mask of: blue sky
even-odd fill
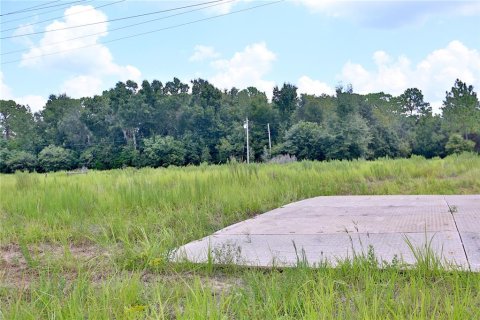
[[[49,5],[65,4],[63,9],[56,7],[17,14],[6,14],[13,11],[51,2],[47,1],[1,1],[1,38],[15,36],[1,40],[1,64],[0,82],[2,99],[14,99],[39,111],[50,94],[65,93],[73,97],[91,96],[111,87],[118,81],[130,79],[140,82],[144,79],[166,82],[175,76],[186,82],[194,78],[205,78],[221,88],[256,86],[270,95],[273,86],[288,82],[297,85],[300,92],[315,94],[332,93],[336,85],[351,83],[355,92],[364,93],[382,91],[397,95],[410,87],[417,87],[423,91],[427,100],[437,108],[457,77],[480,89],[480,1],[381,1],[289,0],[241,12],[234,12],[272,2],[247,0],[226,1],[186,9],[125,20],[68,29],[63,28],[207,2],[203,1],[102,1],[88,0],[69,5],[73,0],[63,0]],[[102,44],[115,39],[163,28],[169,29],[120,41]],[[165,19],[117,30],[113,29],[162,17]],[[175,28],[170,27],[206,18],[212,19]],[[65,29],[59,31],[43,32],[56,29]],[[165,16],[182,13],[171,18]]]

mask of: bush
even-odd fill
[[[65,170],[69,170],[74,168],[76,164],[75,158],[72,151],[65,149],[61,147],[51,145],[44,148],[39,154],[38,158],[40,167],[47,172],[52,171]]]
[[[309,122],[300,121],[300,122],[294,125],[286,132],[285,136],[284,151],[289,154],[295,156],[300,160],[306,159],[313,160],[321,160],[325,159],[323,147],[323,143],[326,138],[326,135],[318,124]]]
[[[8,172],[14,172],[18,170],[26,170],[31,171],[35,170],[37,164],[37,160],[35,155],[29,153],[24,151],[11,151],[6,157],[5,164]]]
[[[2,173],[8,172],[8,168],[6,162],[10,154],[9,150],[5,147],[1,145],[2,139],[0,139],[0,172],[4,172]]]
[[[179,166],[184,164],[185,154],[185,150],[181,141],[176,140],[170,136],[163,137],[159,136],[155,136],[144,140],[144,152],[145,162],[147,166],[157,167],[161,166],[166,167],[170,165],[175,165]]]
[[[456,154],[464,152],[470,152],[474,151],[475,146],[475,142],[469,140],[465,140],[463,137],[458,134],[452,134],[449,138],[449,139],[445,147],[447,154]]]

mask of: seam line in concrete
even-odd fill
[[[405,231],[401,232],[394,231],[390,232],[351,232],[347,233],[343,232],[333,233],[294,233],[290,234],[280,233],[239,233],[217,234],[213,234],[209,236],[215,236],[217,237],[222,236],[227,236],[225,237],[232,236],[311,236],[334,235],[376,235],[399,234],[424,234],[425,231],[420,232],[414,231]],[[452,232],[452,233],[456,232],[460,235],[457,227],[456,230],[427,231],[427,233],[432,233],[437,234],[445,232]],[[462,246],[463,248],[463,241]]]
[[[445,196],[444,195],[444,200],[449,209],[449,211],[451,215],[455,225],[457,232],[459,236],[462,247],[465,255],[468,267],[468,268],[471,272],[471,267],[469,259],[463,240],[462,235],[459,230],[458,227],[455,217],[454,212],[457,209],[455,208],[450,206]]]

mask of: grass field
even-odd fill
[[[296,268],[280,270],[259,270],[228,266],[172,264],[166,258],[171,250],[189,241],[200,238],[230,224],[294,201],[320,195],[385,194],[480,194],[480,159],[479,155],[465,154],[444,159],[426,160],[422,158],[368,161],[299,162],[285,165],[261,164],[246,165],[234,163],[230,165],[159,169],[130,169],[88,173],[84,175],[68,175],[64,173],[0,175],[0,319],[155,319],[170,318],[193,319],[328,319],[332,318],[357,319],[480,319],[480,274],[459,271],[443,271],[433,256],[421,261],[416,268],[406,270],[395,264],[380,270],[371,254],[341,263],[337,268],[323,267],[313,270],[300,265]]]

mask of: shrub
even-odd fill
[[[324,156],[323,143],[325,135],[322,129],[318,124],[309,122],[300,121],[300,122],[294,125],[286,132],[285,136],[284,151],[291,155],[295,155],[300,160],[306,159],[313,160],[322,160],[326,157]]]
[[[51,145],[46,147],[40,152],[38,157],[40,166],[43,170],[47,172],[52,171],[65,170],[69,170],[75,167],[76,163],[72,151],[57,146]]]
[[[449,139],[445,147],[447,154],[452,154],[466,152],[470,152],[474,151],[475,144],[474,142],[469,140],[465,140],[463,137],[458,134],[452,134],[449,138]]]
[[[29,153],[24,151],[13,151],[9,153],[5,162],[6,166],[8,172],[14,172],[18,170],[24,170],[31,171],[35,170],[37,164],[37,160],[35,155]]]
[[[185,150],[181,141],[176,140],[170,136],[163,137],[159,136],[155,136],[144,140],[144,155],[146,164],[153,167],[157,167],[161,166],[166,167],[170,165],[175,165],[179,166],[184,164],[185,154]]]

